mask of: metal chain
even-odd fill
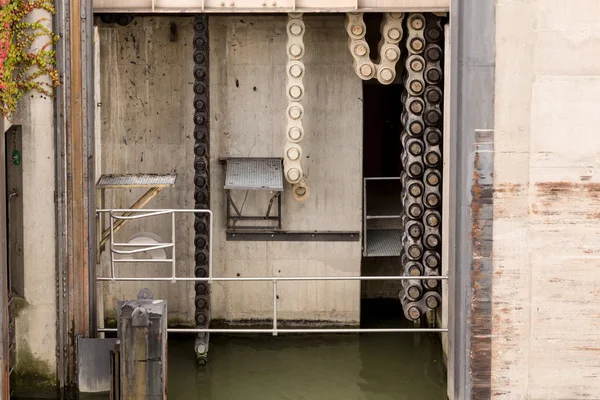
[[[209,146],[210,142],[209,127],[209,82],[208,23],[206,15],[197,15],[194,21],[194,51],[193,55],[194,63],[194,136],[195,140],[194,149],[195,158],[194,163],[195,174],[194,179],[194,196],[196,209],[210,209],[210,189]],[[206,214],[196,215],[194,224],[195,236],[195,277],[208,277],[209,259],[209,220]],[[197,328],[208,328],[210,320],[210,286],[208,282],[195,282],[195,319]],[[209,333],[198,333],[195,346],[197,358],[204,363],[208,351]]]
[[[309,196],[309,186],[307,177],[303,170],[301,163],[302,153],[301,143],[304,137],[304,130],[302,122],[304,111],[302,101],[305,91],[303,80],[305,73],[305,67],[302,61],[305,51],[303,40],[305,28],[301,13],[295,14],[290,13],[286,29],[288,38],[287,45],[288,61],[286,67],[287,82],[286,87],[286,94],[288,101],[286,112],[287,123],[286,130],[286,142],[284,148],[284,175],[287,181],[292,184],[292,192],[296,201],[305,201]]]
[[[398,45],[403,37],[403,27],[404,13],[385,13],[380,27],[381,39],[378,45],[378,58],[373,62],[370,57],[370,47],[365,39],[366,31],[366,25],[363,19],[363,13],[357,12],[355,13],[347,13],[346,18],[346,28],[349,38],[348,45],[350,52],[354,59],[353,63],[356,74],[363,80],[368,80],[375,78],[381,83],[387,85],[392,83],[396,77],[396,63],[400,60],[401,52]]]
[[[407,35],[406,40],[407,57],[405,63],[402,123],[404,127],[401,137],[402,149],[401,160],[403,169],[401,174],[403,211],[402,220],[404,228],[402,239],[403,253],[401,260],[404,274],[410,276],[438,276],[440,267],[441,225],[441,198],[442,138],[441,125],[443,119],[441,105],[443,97],[441,87],[443,77],[441,68],[442,50],[438,43],[443,37],[440,18],[419,13],[412,13],[407,15],[406,24]],[[441,297],[439,293],[439,281],[432,280],[403,280],[400,295],[405,315],[410,320],[417,320],[428,311],[437,308],[441,303]]]

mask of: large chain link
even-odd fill
[[[210,209],[210,191],[209,146],[210,142],[209,127],[209,76],[208,23],[206,15],[195,17],[194,24],[194,51],[193,55],[194,63],[194,136],[195,140],[194,149],[195,158],[194,163],[195,174],[194,179],[194,196],[196,209]],[[196,214],[194,226],[195,234],[195,277],[208,277],[209,228],[209,220],[207,214]],[[195,282],[195,319],[197,328],[208,328],[210,320],[210,285],[206,282]],[[208,333],[199,333],[196,342],[196,351],[199,359],[205,359],[208,348]]]
[[[443,120],[441,104],[443,99],[441,87],[443,78],[441,66],[442,49],[439,43],[443,37],[440,18],[419,13],[410,13],[406,20],[406,42],[407,55],[405,63],[402,123],[404,127],[401,137],[402,149],[401,161],[403,166],[401,175],[403,212],[402,219],[404,230],[402,238],[403,253],[401,258],[404,274],[411,276],[439,276],[441,261],[440,255],[441,239],[441,200],[442,136],[441,127]],[[439,292],[440,280],[403,280],[400,296],[405,315],[410,320],[417,320],[428,311],[438,308],[442,300]]]
[[[346,18],[346,30],[349,36],[348,45],[350,52],[354,59],[353,63],[356,74],[363,80],[368,80],[375,78],[382,84],[391,84],[396,79],[396,65],[402,55],[398,45],[403,37],[403,26],[404,13],[385,13],[380,27],[381,39],[378,45],[378,58],[373,62],[370,57],[370,49],[365,37],[367,29],[363,19],[363,13],[358,12],[356,13],[347,13]]]
[[[305,67],[302,61],[305,51],[303,40],[305,26],[301,14],[289,14],[288,22],[286,28],[288,38],[287,49],[288,61],[286,67],[287,82],[286,87],[286,94],[288,101],[286,112],[287,123],[286,130],[286,140],[284,148],[284,175],[287,181],[292,184],[292,192],[296,200],[303,201],[307,199],[309,195],[308,179],[301,166],[302,152],[301,143],[304,137],[303,119],[304,109],[302,102],[305,90],[303,83],[305,72]]]

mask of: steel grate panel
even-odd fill
[[[224,189],[259,190],[264,190],[283,191],[283,181],[282,160],[279,158],[229,158],[227,162],[225,185]]]
[[[390,229],[383,229],[379,230],[373,229],[375,230],[367,230],[366,235],[366,257],[400,256],[402,249],[402,230]]]
[[[110,188],[133,187],[161,187],[174,186],[176,181],[177,175],[175,174],[104,174],[98,179],[97,188]]]

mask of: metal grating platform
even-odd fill
[[[155,187],[165,187],[174,186],[176,181],[177,175],[175,174],[103,174],[99,179],[97,183],[97,188],[102,189],[106,188],[141,187],[146,187],[150,188]]]
[[[402,247],[402,230],[388,229],[380,230],[372,229],[365,231],[366,237],[366,246],[365,257],[372,257],[400,256]]]
[[[226,176],[224,189],[257,190],[283,191],[283,175],[282,162],[281,158],[230,158],[226,160]]]

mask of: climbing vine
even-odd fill
[[[45,96],[53,96],[54,88],[59,85],[59,76],[56,67],[56,58],[54,46],[58,40],[57,36],[42,23],[47,19],[42,18],[35,21],[26,21],[26,17],[34,10],[44,10],[51,13],[55,12],[52,0],[0,0],[0,110],[7,118],[11,118],[17,106],[19,100],[27,91],[36,90]],[[49,39],[39,47],[40,38],[45,38]]]

